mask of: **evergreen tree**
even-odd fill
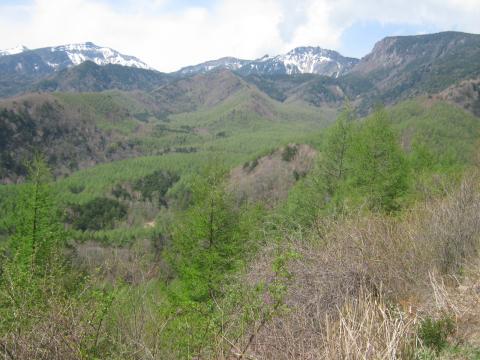
[[[322,157],[320,163],[320,171],[325,181],[327,193],[331,196],[334,194],[341,182],[345,179],[348,174],[348,164],[346,160],[352,142],[354,114],[348,102],[345,108],[336,121],[326,132],[325,138],[322,149]]]
[[[0,282],[0,328],[4,329],[10,325],[20,325],[15,323],[21,321],[32,306],[40,306],[57,290],[56,278],[60,271],[62,266],[60,246],[64,238],[62,227],[58,220],[57,211],[51,196],[49,172],[43,160],[38,157],[30,165],[30,177],[28,182],[22,186],[16,205],[15,223],[13,225],[14,233],[10,238],[6,250]]]
[[[399,207],[398,200],[406,191],[408,187],[407,177],[408,173],[408,165],[404,154],[399,145],[389,122],[385,109],[381,108],[376,110],[374,114],[363,123],[359,131],[355,134],[353,143],[348,153],[348,165],[352,171],[349,181],[351,191],[365,197],[370,208],[375,210],[390,211],[395,210]]]
[[[183,214],[179,214],[180,220],[174,224],[172,232],[172,245],[169,255],[170,262],[177,274],[184,297],[189,300],[198,301],[206,301],[219,292],[224,277],[235,268],[237,261],[242,255],[239,231],[240,224],[238,211],[235,209],[233,199],[226,191],[224,187],[224,171],[214,166],[210,166],[202,175],[195,178],[192,185],[193,205]]]

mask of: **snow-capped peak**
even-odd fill
[[[301,73],[315,73],[316,68],[321,64],[335,61],[329,56],[331,51],[320,48],[308,47],[303,47],[301,48],[297,48],[285,54],[278,57],[285,65],[287,68],[287,72],[293,72],[295,68]]]
[[[91,61],[99,65],[105,65],[112,64],[151,70],[154,70],[136,57],[122,54],[119,52],[110,48],[98,46],[91,42],[70,44],[52,47],[48,47],[31,50],[21,46],[11,49],[0,51],[0,55],[5,63],[11,63],[14,71],[24,73],[46,74],[81,64],[86,61]]]
[[[25,51],[28,51],[29,49],[23,45],[20,45],[15,47],[3,50],[0,50],[0,56],[1,56],[13,55],[21,53]]]
[[[78,65],[88,60],[94,62],[99,65],[115,64],[119,65],[139,68],[144,69],[153,69],[137,58],[129,55],[124,55],[110,48],[97,46],[91,42],[84,42],[86,43],[70,44],[50,48],[51,53],[61,52],[65,53],[68,57],[73,65]]]
[[[273,61],[281,63],[285,66],[285,70],[287,74],[303,73],[320,73],[325,72],[320,68],[324,68],[328,64],[335,66],[336,71],[330,75],[334,76],[338,76],[341,71],[343,66],[339,60],[340,60],[341,55],[331,50],[327,50],[319,47],[298,47],[285,54],[279,55],[273,58],[262,58],[261,61]]]
[[[333,77],[337,77],[351,69],[358,60],[356,59],[343,57],[338,52],[317,47],[298,47],[284,54],[273,56],[266,55],[244,66],[240,71],[246,74],[304,74],[308,73],[324,75]]]

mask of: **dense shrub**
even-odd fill
[[[123,186],[119,184],[117,184],[112,190],[111,192],[114,197],[118,199],[131,200],[131,196],[129,192]]]
[[[84,191],[85,187],[85,185],[81,184],[73,184],[69,186],[69,189],[72,194],[79,194]]]
[[[298,150],[297,146],[293,145],[294,146],[287,145],[284,149],[282,153],[282,160],[283,160],[287,162],[292,161],[295,156],[296,155]]]
[[[454,321],[450,318],[447,317],[437,320],[428,317],[422,321],[420,325],[418,334],[424,345],[432,349],[438,354],[448,343],[446,338],[454,332]]]
[[[133,189],[140,192],[143,199],[151,201],[157,199],[160,205],[166,205],[166,201],[165,196],[168,190],[179,180],[179,176],[175,173],[169,171],[161,170],[157,170],[151,174],[144,177],[136,181],[133,185]]]
[[[127,207],[118,201],[110,198],[98,197],[84,204],[79,205],[75,204],[70,206],[69,222],[77,229],[85,231],[86,230],[99,230],[113,227],[115,221],[121,220],[125,218],[127,214]]]

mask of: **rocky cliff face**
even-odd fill
[[[458,61],[458,56],[462,56],[466,61],[478,64],[474,56],[479,54],[480,50],[480,35],[462,33],[458,32],[441,32],[443,33],[414,36],[408,36],[388,37],[378,42],[374,47],[371,53],[364,57],[360,61],[352,70],[353,73],[369,74],[373,72],[380,73],[386,70],[396,70],[392,73],[384,74],[384,77],[390,77],[404,70],[410,65],[426,69],[440,63],[452,63]]]
[[[435,94],[458,82],[480,76],[480,35],[455,32],[441,32],[443,33],[413,36],[387,37],[376,44],[372,52],[363,58],[358,63],[347,76],[346,80],[353,80],[360,81],[369,85],[361,91],[365,101],[370,100],[368,106],[372,106],[374,102],[389,103],[396,102],[407,97],[425,94]]]

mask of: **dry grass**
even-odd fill
[[[106,245],[91,241],[75,244],[74,260],[76,266],[82,269],[86,269],[100,280],[114,283],[119,280],[135,286],[150,280],[158,276],[158,264],[153,261],[154,255],[154,250],[149,240],[138,240],[129,247],[122,247]]]
[[[381,298],[375,297],[370,293],[362,292],[356,300],[348,303],[339,311],[338,319],[333,321],[327,318],[325,322],[326,329],[323,339],[323,347],[316,358],[329,359],[395,359],[408,357],[416,342],[415,328],[418,320],[415,315],[406,313],[399,309],[390,305]]]
[[[89,358],[93,351],[105,341],[103,323],[100,318],[102,309],[95,302],[79,303],[75,301],[61,301],[53,297],[47,304],[49,310],[37,309],[21,309],[19,316],[30,320],[31,326],[14,329],[6,335],[0,339],[0,358],[11,360],[15,359],[22,360],[32,359],[53,360],[77,360]]]
[[[302,145],[288,145],[296,148],[296,153],[289,162],[282,159],[282,153],[285,148],[281,148],[269,155],[256,159],[257,163],[254,167],[252,162],[245,168],[241,166],[233,169],[230,174],[229,187],[234,194],[239,202],[246,199],[253,202],[260,202],[267,205],[272,206],[276,204],[281,200],[286,198],[289,190],[295,183],[296,179],[294,175],[301,176],[309,172],[313,165],[317,153],[311,146],[300,144]]]
[[[285,301],[291,310],[285,315],[276,317],[259,331],[253,330],[255,337],[248,352],[254,359],[388,359],[405,358],[408,351],[413,351],[422,344],[415,338],[416,325],[424,316],[439,317],[446,313],[455,315],[459,337],[467,341],[472,341],[468,332],[476,326],[475,335],[479,334],[474,319],[478,315],[479,285],[469,285],[468,292],[453,278],[466,268],[465,262],[477,257],[480,234],[480,196],[475,175],[465,179],[458,190],[442,199],[419,205],[400,218],[368,215],[335,222],[324,227],[328,232],[317,236],[317,243],[292,238],[288,245],[300,254],[300,258],[291,262],[289,268],[295,280],[288,285],[288,295]],[[256,263],[251,280],[269,277],[268,255]]]
[[[426,313],[434,317],[439,317],[447,315],[454,318],[456,326],[455,342],[458,344],[467,344],[480,350],[480,263],[478,262],[468,265],[462,281],[456,280],[452,285],[448,285],[444,280],[431,274],[431,299],[424,304],[420,312]]]

